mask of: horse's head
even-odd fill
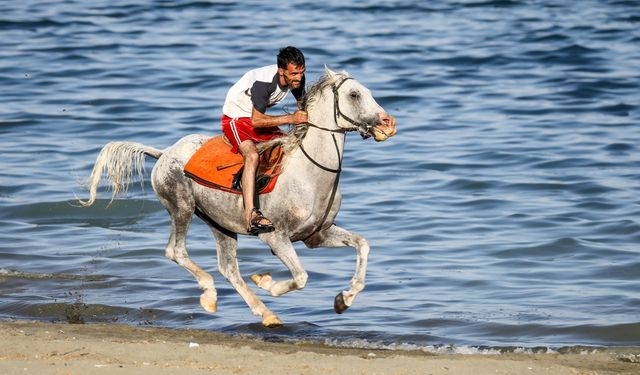
[[[353,130],[359,132],[364,139],[373,136],[376,141],[383,141],[396,134],[396,119],[390,115],[376,102],[371,93],[367,88],[351,77],[345,72],[336,73],[325,67],[325,80],[322,86],[324,90],[331,90],[333,95],[333,115],[336,126],[347,131]]]

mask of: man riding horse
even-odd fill
[[[308,276],[293,244],[301,241],[309,248],[352,247],[357,255],[354,275],[346,289],[339,292],[334,299],[334,312],[342,313],[351,306],[364,287],[370,247],[365,237],[341,227],[334,221],[340,209],[342,198],[339,181],[347,132],[357,132],[364,138],[371,137],[381,142],[396,134],[396,120],[377,103],[369,90],[346,72],[335,72],[325,68],[325,75],[308,88],[304,101],[304,111],[280,117],[269,117],[263,113],[269,105],[279,101],[290,91],[297,90],[296,98],[302,97],[304,83],[304,60],[284,60],[284,68],[274,66],[248,73],[246,80],[252,83],[231,90],[230,111],[225,113],[235,125],[236,135],[231,129],[230,140],[238,136],[234,145],[243,153],[244,145],[251,145],[245,154],[245,165],[255,151],[255,142],[264,138],[240,138],[238,118],[244,115],[251,125],[249,130],[260,136],[265,129],[278,136],[274,127],[280,124],[305,122],[290,135],[280,139],[288,161],[271,193],[260,196],[260,205],[269,212],[276,226],[271,232],[259,234],[258,238],[266,244],[290,272],[290,278],[274,279],[268,272],[252,274],[251,281],[274,297],[305,288]],[[114,199],[127,188],[135,175],[141,179],[145,155],[157,159],[150,176],[154,192],[171,217],[171,228],[164,255],[187,270],[196,280],[201,289],[200,304],[208,313],[217,312],[218,296],[213,276],[192,260],[187,251],[186,237],[194,214],[207,223],[215,238],[218,270],[245,301],[253,314],[260,316],[265,327],[283,325],[281,321],[247,285],[240,270],[237,255],[239,234],[247,234],[247,223],[252,216],[259,232],[269,228],[269,223],[253,210],[253,190],[249,199],[220,189],[213,189],[195,182],[185,174],[185,167],[199,150],[213,138],[207,135],[193,134],[183,137],[173,145],[162,150],[136,142],[116,140],[104,146],[97,157],[89,182],[89,199],[80,202],[87,207],[94,203],[102,175],[106,174]],[[247,169],[246,185],[253,184],[254,167]],[[254,101],[265,88],[269,95],[261,101]]]
[[[255,191],[255,177],[259,159],[256,143],[262,142],[285,135],[279,130],[278,125],[304,123],[308,121],[306,112],[300,110],[305,93],[305,57],[299,49],[290,46],[280,49],[276,64],[254,69],[244,74],[241,79],[229,89],[223,108],[222,130],[232,145],[231,152],[240,153],[243,158],[242,185],[244,209],[247,231],[253,234],[269,232],[274,230],[272,222],[264,216],[256,206]],[[299,110],[292,114],[273,116],[265,114],[267,109],[282,101],[290,91],[297,100]]]

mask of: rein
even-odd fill
[[[340,178],[340,174],[342,170],[342,156],[340,153],[336,138],[334,133],[341,133],[344,135],[345,131],[338,131],[319,127],[308,123],[312,126],[324,131],[330,131],[332,136],[338,159],[338,168],[335,169],[324,166],[316,161],[306,152],[301,142],[300,148],[305,157],[316,166],[321,169],[328,172],[336,174],[327,206],[327,207],[318,227],[307,237],[302,241],[305,241],[316,233],[323,229],[323,226],[331,210],[332,205],[333,205],[338,188]]]
[[[324,166],[312,158],[306,151],[301,142],[299,147],[308,160],[321,169],[333,173],[340,174],[341,170],[342,160],[342,156],[340,153],[339,148],[337,144],[337,141],[334,134],[331,134],[333,139],[337,154],[338,158],[338,168],[336,169]],[[318,129],[324,130],[322,127]],[[326,131],[331,131],[330,129]]]
[[[348,80],[354,78],[346,77],[337,85],[332,85],[332,89],[334,96],[334,120],[336,125],[340,116],[356,128],[344,129],[331,129],[323,127],[307,122],[308,126],[316,128],[322,131],[331,133],[338,159],[338,168],[336,169],[324,166],[312,158],[305,150],[301,141],[300,146],[301,151],[310,162],[319,168],[325,171],[336,174],[327,207],[318,227],[307,237],[303,241],[307,240],[322,229],[325,222],[332,208],[338,188],[340,176],[342,169],[342,159],[335,135],[335,133],[339,133],[343,135],[350,131],[355,131],[362,127],[369,130],[370,126],[356,121],[347,116],[340,110],[339,105],[338,89]]]

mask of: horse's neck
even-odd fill
[[[305,151],[313,161],[307,160],[311,164],[317,163],[329,169],[337,170],[340,166],[343,153],[346,134],[339,132],[330,132],[325,129],[339,130],[334,120],[332,103],[328,103],[325,101],[318,103],[308,113],[310,123],[319,127],[324,128],[325,130],[312,126],[310,126],[305,137],[302,141],[302,146]],[[318,168],[317,165],[309,168]],[[296,150],[300,152],[303,150]]]

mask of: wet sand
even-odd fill
[[[622,348],[601,350],[587,354],[523,354],[513,353],[497,355],[437,355],[420,352],[344,349],[309,343],[274,343],[251,339],[234,337],[200,330],[180,330],[157,328],[139,328],[116,324],[95,324],[77,325],[14,321],[0,323],[0,374],[175,374],[422,374],[471,374],[475,375],[492,374],[640,374],[640,348]]]

